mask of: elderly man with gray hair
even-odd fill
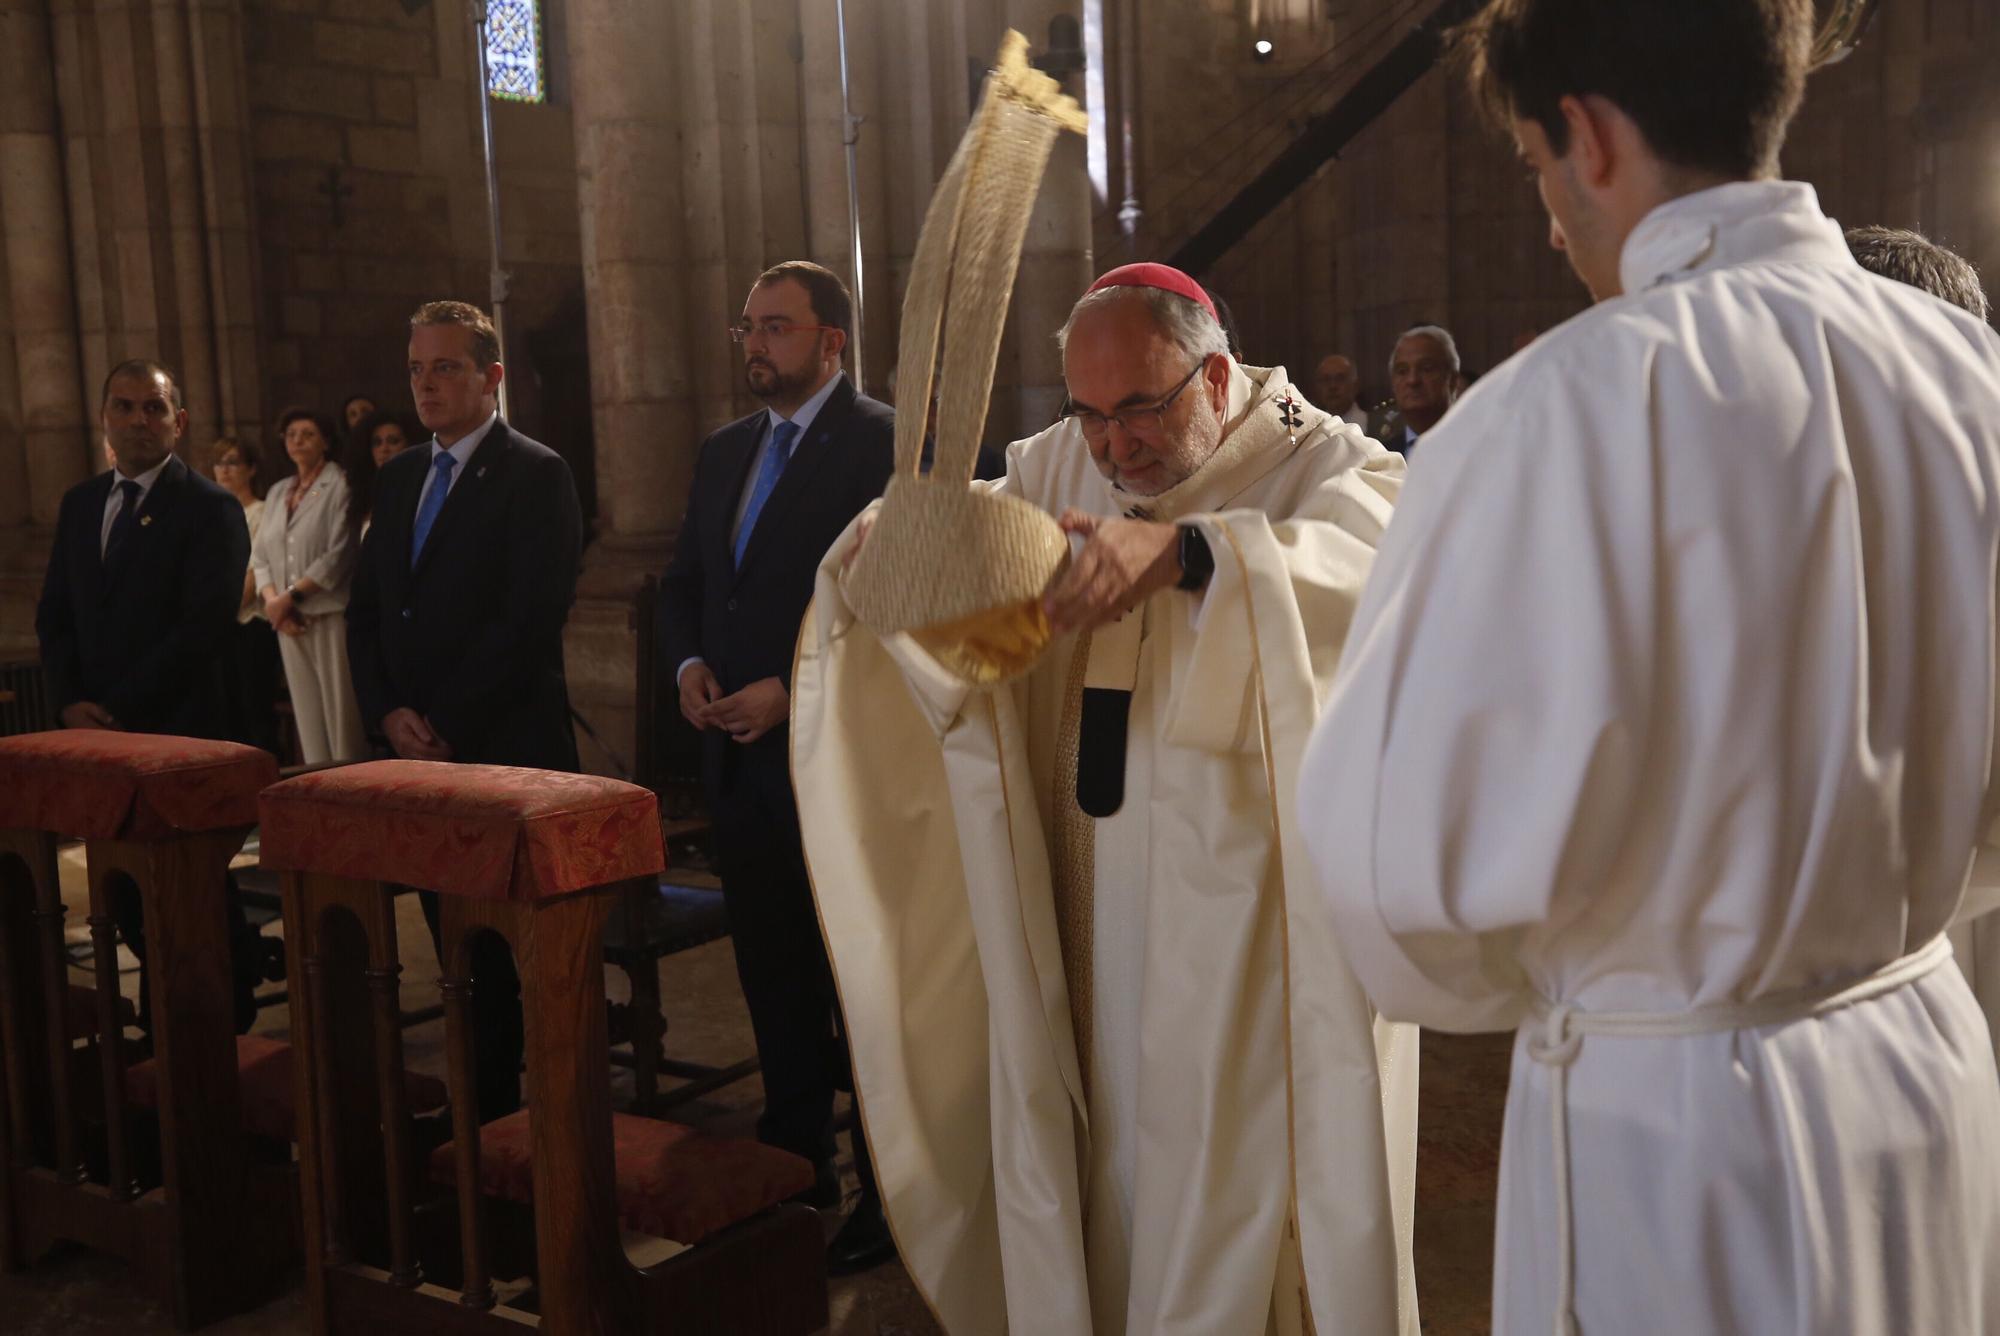
[[[1441,420],[1462,389],[1460,356],[1451,332],[1435,324],[1421,324],[1408,329],[1398,338],[1389,363],[1393,399],[1371,423],[1371,432],[1389,449],[1409,457],[1419,438]]]
[[[1283,368],[1246,367],[1229,354],[1212,299],[1190,276],[1160,264],[1134,264],[1108,272],[1076,304],[1059,338],[1068,403],[1059,423],[1008,448],[1006,476],[988,490],[1056,520],[1075,546],[1040,598],[996,623],[964,619],[879,637],[859,620],[844,571],[880,538],[866,511],[823,562],[794,672],[793,776],[826,939],[845,1006],[857,1085],[885,1205],[912,1274],[955,1334],[1126,1332],[1163,1336],[1416,1336],[1410,1261],[1417,1058],[1415,1030],[1378,1023],[1332,937],[1305,866],[1289,793],[1403,475],[1403,461],[1307,401]],[[993,649],[1002,667],[975,680],[947,668]]]

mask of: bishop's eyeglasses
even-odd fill
[[[1111,425],[1116,424],[1129,434],[1151,435],[1159,430],[1166,412],[1186,388],[1205,367],[1208,359],[1204,357],[1166,394],[1152,403],[1119,409],[1116,413],[1107,414],[1080,407],[1065,399],[1060,416],[1075,421],[1088,441],[1098,443],[1105,439]]]

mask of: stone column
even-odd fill
[[[598,507],[595,533],[564,639],[572,703],[610,745],[610,756],[587,735],[578,737],[585,769],[610,774],[633,760],[637,677],[632,602],[645,575],[662,571],[685,507],[699,437],[687,326],[687,217],[681,83],[694,61],[687,52],[686,16],[681,3],[571,0],[568,25]]]
[[[684,510],[698,440],[691,379],[685,290],[687,241],[680,69],[662,68],[687,44],[681,4],[630,5],[619,0],[573,0],[568,18],[584,282],[587,302],[598,498],[598,529],[586,593],[598,597],[628,596],[642,574],[660,569]]]
[[[1085,137],[1065,131],[1058,136],[1042,181],[1026,237],[1010,314],[1010,340],[1013,350],[1012,375],[1003,364],[989,418],[989,444],[998,444],[993,428],[1006,427],[1005,435],[1018,438],[1041,430],[1054,421],[1066,394],[1055,334],[1092,278],[1091,198]],[[1006,6],[1009,25],[1025,33],[1037,55],[1047,46],[1050,20],[1058,14],[1076,15],[1075,5],[1067,0],[1013,0]],[[1065,90],[1081,104],[1084,93],[1082,75],[1073,75],[1065,82]],[[1011,381],[1010,402],[1002,403],[999,383]]]
[[[18,377],[19,449],[0,454],[0,468],[23,483],[0,522],[53,527],[61,495],[93,468],[84,387],[80,371],[56,105],[45,0],[0,0],[0,36],[7,68],[0,80],[0,238],[3,242],[14,375]]]
[[[190,417],[189,445],[198,450],[223,429],[255,428],[257,416],[254,261],[247,188],[249,154],[239,0],[51,0],[56,76],[70,200],[70,237],[85,385],[94,385],[111,363],[126,357],[157,357],[180,372]]]
[[[61,496],[92,468],[91,435],[79,360],[50,33],[45,0],[0,0],[0,652],[14,654],[33,650],[32,611]]]

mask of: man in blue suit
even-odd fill
[[[419,417],[436,437],[390,459],[378,475],[372,522],[362,547],[347,612],[349,657],[364,724],[400,758],[577,770],[563,661],[562,630],[573,599],[581,551],[581,515],[571,471],[559,455],[512,429],[497,413],[496,394],[504,373],[496,327],[478,307],[441,300],[423,305],[411,319],[408,370]],[[504,942],[482,933],[473,944],[475,1070],[480,1118],[485,1122],[517,1109],[524,1037],[517,971]],[[435,941],[439,930],[436,895],[425,891],[420,898]]]
[[[759,1137],[812,1160],[820,1172],[813,1205],[833,1208],[839,1199],[831,1116],[835,1090],[852,1088],[839,1011],[804,860],[789,769],[788,692],[795,645],[821,558],[854,516],[881,493],[893,468],[893,410],[857,392],[840,367],[852,326],[852,300],[838,277],[816,264],[791,260],[760,275],[731,334],[743,347],[747,386],[767,407],[712,434],[701,444],[685,517],[660,588],[660,662],[676,676],[682,713],[703,736],[704,776],[740,981],[752,1018],[766,1092]],[[863,1197],[829,1249],[835,1273],[872,1266],[894,1254],[859,1130],[854,1145]]]

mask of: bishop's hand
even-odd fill
[[[1174,585],[1180,577],[1177,525],[1169,523],[1094,516],[1071,508],[1057,522],[1066,533],[1082,535],[1088,541],[1044,594],[1044,609],[1058,633],[1090,630],[1119,619],[1153,594]]]

